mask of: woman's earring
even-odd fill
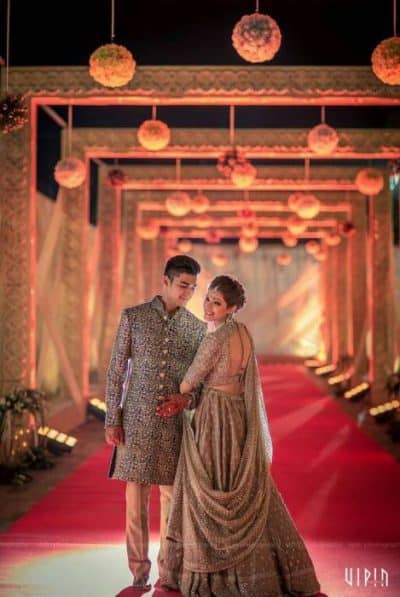
[[[227,322],[225,323],[228,323],[232,321],[233,319],[233,314],[231,313],[230,312],[227,316],[225,321]]]

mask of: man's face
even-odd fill
[[[184,306],[193,295],[196,285],[196,281],[197,277],[194,275],[183,273],[174,277],[172,281],[166,276],[164,276],[164,285],[167,300],[171,305],[180,306]]]

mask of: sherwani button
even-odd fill
[[[159,376],[162,378],[166,375],[165,374],[164,372],[160,372]]]
[[[166,365],[166,361],[165,360],[161,362],[161,365],[164,366]]]
[[[159,387],[160,390],[164,388],[164,385],[162,384],[160,384]]]

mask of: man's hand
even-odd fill
[[[114,446],[118,446],[124,444],[124,433],[123,429],[121,425],[110,426],[106,427],[105,432],[105,438],[107,443]]]
[[[156,410],[156,414],[162,417],[168,417],[175,416],[182,412],[188,405],[190,401],[191,397],[189,394],[170,394],[164,398],[163,402],[158,406]]]

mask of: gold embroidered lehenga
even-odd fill
[[[166,548],[167,577],[162,581],[171,588],[179,588],[185,597],[262,597],[290,595],[316,595],[320,589],[313,565],[304,543],[271,476],[272,446],[253,343],[243,378],[243,391],[238,394],[230,394],[212,387],[233,376],[229,372],[231,335],[240,328],[234,320],[206,335],[195,358],[183,380],[194,386],[204,383],[197,409],[184,412],[183,437],[168,525]]]

